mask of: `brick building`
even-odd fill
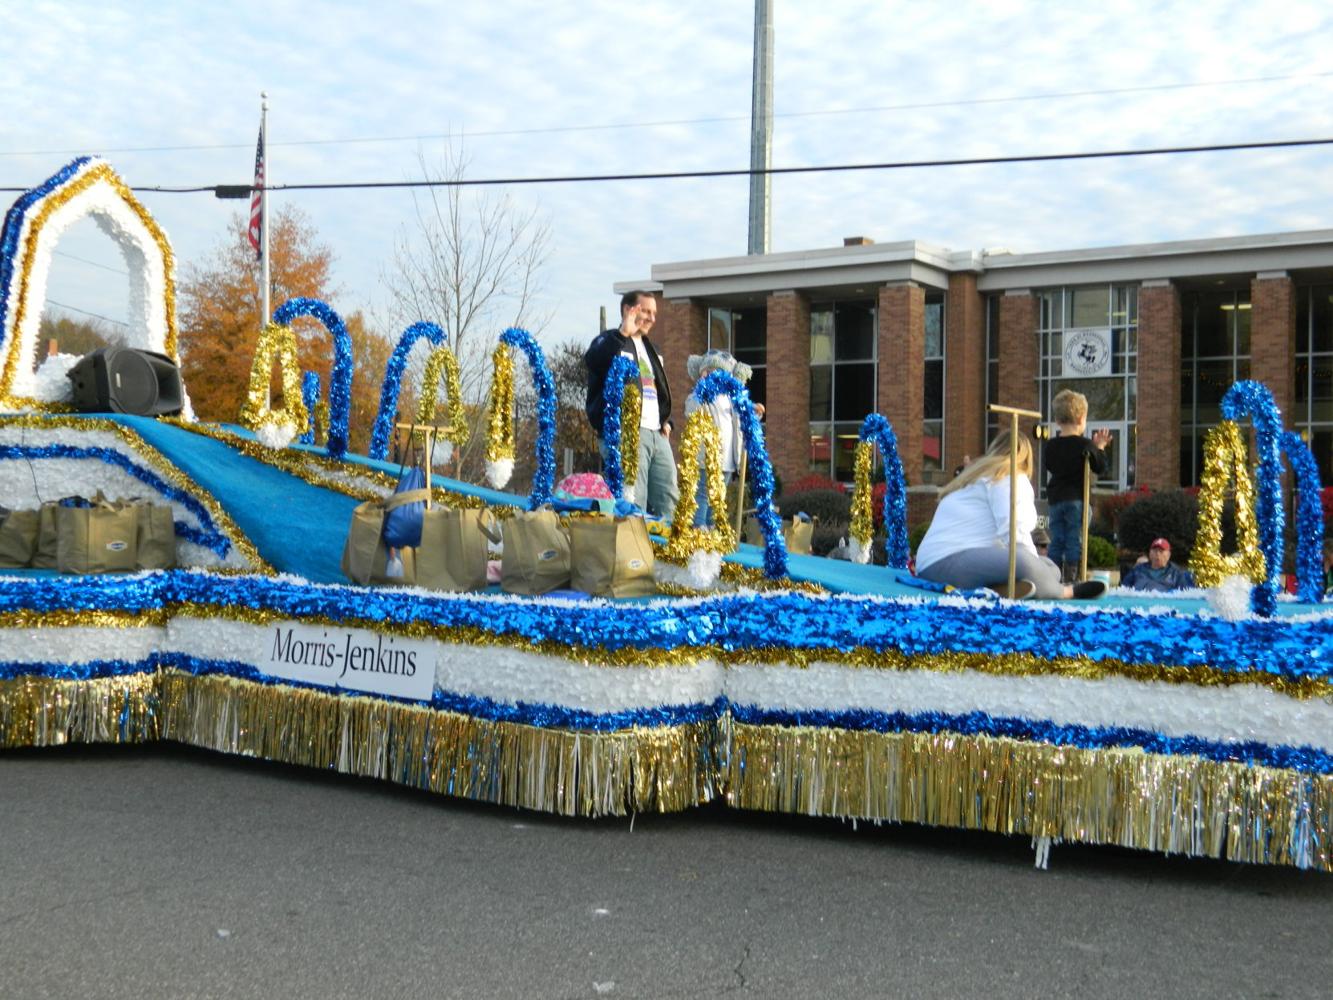
[[[756,369],[751,394],[768,408],[767,435],[775,470],[787,481],[815,470],[850,482],[857,430],[866,413],[880,411],[895,427],[908,480],[912,484],[944,483],[966,456],[981,452],[991,432],[986,407],[991,401],[1050,413],[1050,400],[1062,387],[1076,388],[1090,399],[1089,427],[1112,430],[1111,464],[1101,488],[1168,487],[1198,483],[1203,434],[1218,421],[1221,396],[1236,379],[1257,378],[1272,389],[1288,427],[1306,432],[1326,482],[1333,474],[1333,230],[1051,252],[953,251],[913,241],[885,245],[856,237],[835,248],[654,265],[650,282],[618,282],[616,292],[645,287],[660,296],[657,341],[678,397],[687,390],[686,357],[713,347],[725,348]]]

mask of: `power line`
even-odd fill
[[[1235,86],[1333,77],[1333,71],[1313,73],[1276,75],[1209,81],[1155,84],[1116,88],[1080,90],[940,101],[927,101],[837,109],[823,109],[774,113],[775,118],[794,119],[914,110],[931,110],[953,107],[986,106],[1052,100]],[[749,121],[749,115],[729,115],[641,122],[601,123],[509,129],[276,141],[268,142],[272,147],[288,147],[413,142],[458,138],[465,139],[653,128]],[[144,146],[100,147],[102,154],[230,150],[253,148],[251,142]],[[0,152],[0,157],[51,155],[80,155],[97,144],[89,144],[79,148],[52,149]]]
[[[73,260],[117,274],[128,276],[128,272],[108,265],[59,250],[53,250],[53,254]]]
[[[560,175],[475,179],[464,178],[431,180],[295,183],[269,186],[268,191],[396,189],[495,186],[741,177],[761,174],[784,175],[872,171],[1124,158],[1308,147],[1333,145],[1333,138],[1322,138],[1060,153],[784,167],[755,170],[750,168],[585,175]],[[203,186],[134,186],[133,191],[155,193],[212,193],[220,197],[243,197],[255,188],[251,185],[207,185]],[[25,191],[17,187],[0,187],[0,191]]]
[[[48,298],[48,303],[59,308],[96,318],[115,325],[128,328],[129,324],[125,322],[108,317],[101,314],[82,309],[64,304]]]

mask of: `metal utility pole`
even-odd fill
[[[762,173],[751,173],[750,182],[748,255],[765,254],[770,250],[771,204],[771,179],[767,172],[771,167],[771,150],[773,119],[773,28],[771,0],[755,0],[755,19],[752,98],[751,148],[750,169]]]

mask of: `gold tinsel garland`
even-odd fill
[[[856,445],[854,469],[854,489],[851,504],[850,534],[852,539],[867,547],[872,542],[874,531],[873,504],[873,488],[871,482],[874,443],[868,440],[862,440]]]
[[[695,552],[708,551],[726,555],[737,548],[735,531],[727,514],[726,492],[721,463],[721,441],[717,427],[706,408],[698,408],[688,417],[680,442],[680,462],[678,480],[682,484],[666,544],[657,554],[658,559],[684,566]],[[702,449],[704,459],[704,471],[708,502],[716,514],[714,528],[698,527],[693,524],[698,505],[696,491],[699,474],[699,454]]]
[[[244,455],[284,471],[310,484],[361,500],[381,500],[394,490],[397,479],[377,469],[332,459],[309,451],[290,449],[276,451],[212,425],[180,421],[175,418],[159,418],[191,432],[223,442]],[[436,486],[433,490],[433,497],[448,507],[486,508],[485,502],[477,497]],[[339,473],[352,474],[375,485],[374,489],[338,478]]]
[[[117,743],[154,741],[160,738],[157,707],[157,676],[153,671],[140,674],[83,680],[69,680],[35,676],[0,681],[0,748],[34,747],[80,743],[113,742]]]
[[[722,765],[727,804],[745,809],[945,826],[1269,864],[1292,864],[1333,871],[1333,777],[1186,756],[1151,754],[1138,749],[1082,749],[950,732],[930,734],[868,732],[819,727],[754,726],[731,722],[722,746],[729,752]]]
[[[145,460],[155,473],[173,486],[189,494],[205,508],[216,527],[253,568],[250,572],[272,575],[275,571],[262,557],[254,545],[211,494],[188,477],[132,429],[113,421],[100,418],[19,414],[15,415],[0,415],[0,427],[9,426],[34,429],[64,428],[85,431],[95,430],[115,434],[133,451]],[[197,426],[176,420],[177,425],[193,429]],[[227,441],[240,440],[228,434]],[[216,567],[213,572],[229,572]],[[257,450],[267,451],[256,445]]]
[[[434,424],[440,381],[443,374],[447,396],[444,423],[446,427],[439,437],[459,448],[468,442],[470,434],[462,401],[461,372],[456,356],[446,343],[432,351],[425,368],[416,421],[421,424]]]
[[[642,409],[642,394],[639,384],[636,380],[626,383],[621,408],[621,455],[622,479],[626,489],[631,489],[635,486],[638,472]],[[646,497],[635,497],[635,502],[641,504],[645,503]]]
[[[1244,576],[1257,585],[1266,580],[1266,563],[1260,547],[1254,497],[1254,485],[1248,461],[1248,451],[1238,425],[1232,421],[1224,421],[1207,432],[1204,444],[1204,465],[1198,497],[1198,529],[1189,567],[1200,587],[1214,587],[1230,576]],[[1235,481],[1234,509],[1237,550],[1232,556],[1221,553],[1222,511],[1228,478]]]
[[[331,416],[329,403],[326,399],[321,399],[315,404],[314,419],[315,426],[314,431],[315,443],[327,442]]]
[[[607,733],[556,730],[478,719],[452,712],[314,690],[262,684],[221,676],[195,676],[168,670],[161,677],[162,737],[195,746],[391,781],[439,793],[565,815],[590,816],[679,811],[716,798],[715,773],[706,749],[715,739],[716,723],[707,722],[660,728],[636,728]]]
[[[15,301],[10,301],[14,312],[12,341],[8,344],[0,379],[0,407],[24,407],[43,412],[67,412],[68,406],[12,396],[12,389],[19,365],[19,331],[29,306],[28,299],[38,240],[42,230],[53,214],[74,198],[101,182],[110,186],[144,225],[162,257],[164,284],[163,288],[165,317],[164,352],[174,361],[178,360],[178,342],[173,252],[165,234],[150,214],[107,163],[99,163],[65,186],[44,198],[39,209],[29,220],[23,249],[18,255],[22,262]]]
[[[250,378],[240,416],[241,423],[257,433],[266,428],[289,433],[289,440],[299,436],[309,426],[310,415],[305,405],[301,385],[301,375],[295,335],[291,327],[270,322],[265,325],[257,340]],[[270,395],[271,370],[275,359],[280,367],[284,408],[280,410],[271,410]]]
[[[438,793],[567,815],[598,816],[644,811],[680,811],[721,796],[733,808],[944,826],[1333,871],[1333,776],[1117,748],[1091,750],[987,736],[856,731],[826,727],[747,725],[725,716],[719,721],[601,733],[546,729],[371,698],[171,670],[80,682],[34,677],[0,682],[0,747],[61,745],[70,742],[140,742],[163,739],[221,751],[390,781]]]
[[[487,415],[486,459],[491,462],[512,461],[515,456],[514,429],[513,413],[514,409],[514,362],[508,346],[503,343],[496,346],[493,356],[493,371]]]

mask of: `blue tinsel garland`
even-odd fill
[[[627,355],[619,354],[613,358],[604,383],[603,445],[605,454],[604,467],[604,480],[615,498],[623,499],[625,489],[623,457],[621,453],[623,440],[622,413],[625,388],[628,381],[639,379],[639,372],[636,362]],[[645,498],[636,498],[641,504]]]
[[[443,330],[435,323],[423,321],[412,324],[403,331],[386,366],[381,392],[379,407],[373,428],[369,452],[369,457],[378,461],[386,458],[392,433],[392,425],[397,412],[402,376],[411,351],[418,341],[424,338],[435,347],[447,343],[447,338]]]
[[[330,420],[327,448],[330,457],[340,459],[346,454],[348,442],[348,426],[350,415],[350,393],[353,370],[352,346],[350,336],[342,319],[333,309],[323,302],[315,299],[299,297],[284,302],[274,313],[273,322],[288,327],[296,317],[308,316],[319,320],[333,337],[335,351],[329,390]]]
[[[1299,600],[1309,603],[1321,603],[1324,595],[1324,570],[1322,558],[1325,534],[1321,497],[1322,485],[1316,460],[1305,441],[1296,432],[1288,430],[1281,433],[1280,444],[1295,475],[1299,499],[1296,515],[1297,527],[1297,541],[1296,564]]]
[[[1021,603],[943,603],[913,599],[824,598],[795,593],[725,595],[692,602],[579,602],[463,597],[445,600],[433,595],[341,586],[319,586],[282,578],[253,576],[235,577],[180,570],[134,576],[76,577],[6,577],[0,591],[0,615],[20,611],[155,611],[187,605],[252,608],[287,618],[473,629],[538,645],[547,642],[607,650],[719,647],[725,650],[898,651],[910,656],[950,653],[1012,654],[1160,666],[1164,679],[1182,668],[1205,666],[1229,674],[1263,673],[1286,680],[1333,680],[1333,628],[1327,615],[1308,620],[1250,618],[1239,621],[1176,613],[1102,612],[1057,614]]]
[[[83,156],[72,161],[41,184],[25,192],[17,199],[6,213],[3,228],[0,232],[0,356],[7,345],[3,333],[10,309],[10,293],[23,223],[29,209],[56,190],[70,181],[82,167],[92,161],[93,157]]]
[[[316,420],[315,409],[319,401],[321,389],[319,375],[314,371],[308,370],[303,372],[302,379],[302,392],[303,402],[309,416],[308,427],[298,438],[300,443],[310,445],[315,443]]]
[[[199,519],[202,530],[180,521],[174,521],[176,534],[225,558],[231,549],[231,542],[215,526],[206,508],[194,497],[164,480],[150,470],[139,465],[118,450],[102,447],[85,447],[62,444],[41,445],[0,445],[0,461],[11,459],[51,459],[55,458],[96,459],[121,468],[133,477],[159,493],[182,505]]]
[[[556,394],[554,381],[539,345],[528,331],[515,327],[504,330],[500,337],[501,343],[522,349],[527,358],[535,386],[538,418],[538,430],[536,454],[536,466],[527,508],[534,510],[552,501],[555,471],[554,449]]]
[[[756,513],[765,541],[764,563],[766,575],[772,578],[784,577],[788,574],[787,553],[779,515],[772,505],[775,483],[761,424],[756,414],[746,387],[732,375],[721,371],[713,371],[697,382],[692,394],[698,403],[706,406],[718,395],[728,395],[739,421],[747,454],[749,480],[756,509]]]
[[[1254,424],[1259,459],[1256,503],[1260,548],[1266,562],[1267,577],[1264,583],[1256,585],[1251,592],[1251,608],[1255,613],[1268,616],[1275,614],[1283,566],[1283,541],[1285,514],[1281,500],[1280,438],[1282,431],[1281,416],[1269,389],[1261,383],[1251,380],[1244,380],[1234,383],[1222,400],[1221,409],[1224,419],[1238,421],[1248,415]]]
[[[910,553],[907,526],[907,506],[905,477],[894,430],[887,419],[878,413],[871,413],[864,419],[860,434],[860,441],[873,441],[879,450],[885,471],[886,490],[884,500],[884,522],[887,533],[886,547],[889,567],[902,569],[907,567]]]

